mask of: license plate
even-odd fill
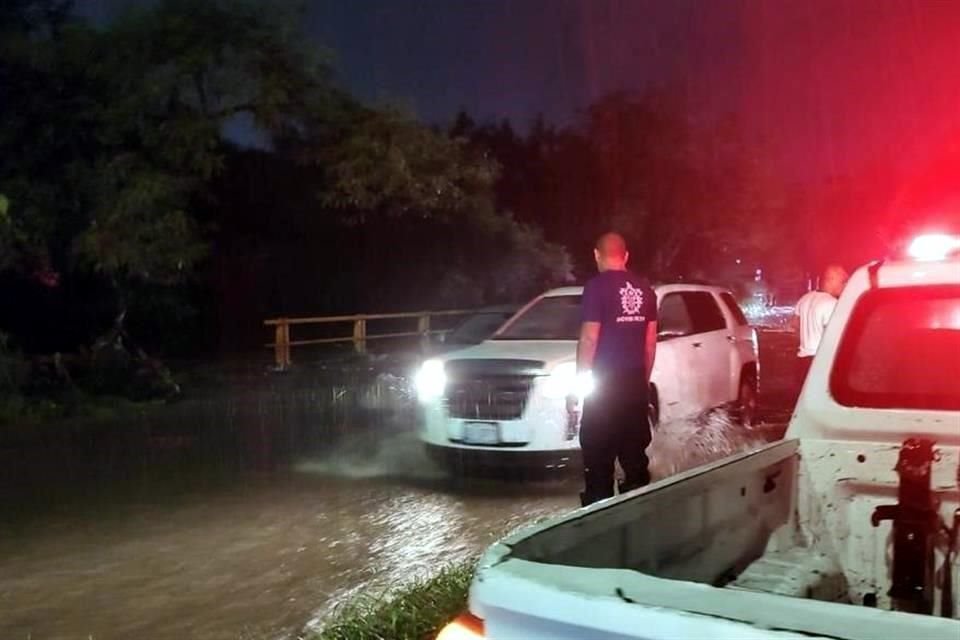
[[[481,422],[472,422],[464,424],[463,440],[465,444],[486,445],[498,444],[500,440],[499,435],[499,428],[497,423]]]

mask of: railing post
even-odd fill
[[[275,367],[282,370],[284,361],[283,352],[283,330],[282,323],[278,322],[275,326],[274,348],[275,362]]]
[[[365,353],[366,349],[366,318],[359,318],[354,321],[353,339],[356,353]]]
[[[292,348],[290,336],[290,325],[285,318],[284,321],[284,362],[283,367],[286,371],[292,364],[292,360],[291,349]]]
[[[275,338],[274,342],[275,358],[275,363],[278,370],[285,370],[291,365],[289,325],[286,318],[279,318],[275,327]]]
[[[418,328],[417,330],[421,338],[421,348],[425,350],[430,346],[430,314],[425,314],[418,317]]]

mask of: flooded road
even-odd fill
[[[428,461],[408,424],[377,432],[365,431],[344,440],[324,455],[303,458],[290,468],[270,474],[246,475],[227,486],[190,493],[162,504],[129,501],[104,509],[65,509],[16,528],[0,528],[0,638],[97,640],[113,638],[196,638],[215,639],[296,637],[305,627],[317,626],[330,609],[356,591],[376,592],[431,571],[440,564],[470,558],[506,531],[577,506],[581,478],[568,475],[524,481],[452,480]],[[748,434],[727,427],[720,417],[709,423],[663,425],[651,449],[654,471],[661,476],[776,438],[781,430],[777,424]],[[785,417],[785,407],[771,407],[775,421]]]
[[[457,488],[431,467],[410,434],[384,443],[392,458],[352,462],[343,456],[303,464],[276,477],[246,480],[238,487],[192,497],[172,506],[129,505],[100,520],[78,515],[51,518],[33,530],[0,539],[0,638],[64,639],[149,638],[274,638],[296,633],[356,589],[378,589],[432,571],[436,564],[469,558],[509,528],[572,508],[579,489],[575,478],[528,484],[474,481]]]

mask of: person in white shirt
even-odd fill
[[[800,344],[797,356],[797,375],[798,383],[802,387],[820,343],[824,330],[828,323],[848,278],[847,272],[841,266],[831,265],[824,272],[819,289],[805,294],[798,302],[795,312],[799,325]]]

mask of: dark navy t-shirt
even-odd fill
[[[599,322],[601,326],[593,368],[597,372],[614,372],[632,370],[646,370],[646,336],[648,323],[657,321],[657,302],[655,293],[646,279],[637,276],[628,271],[606,271],[599,274],[589,281],[584,288],[582,300],[582,322]]]

